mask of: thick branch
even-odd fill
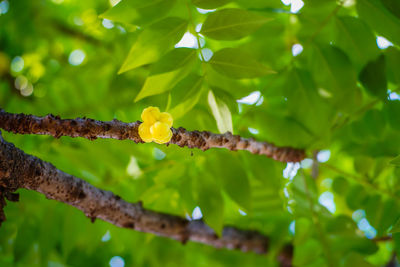
[[[59,170],[51,164],[31,155],[26,154],[12,144],[8,143],[0,138],[0,186],[10,191],[20,188],[34,190],[43,194],[48,198],[69,204],[81,210],[93,220],[98,218],[120,227],[129,228],[144,232],[152,233],[174,239],[184,243],[190,240],[212,246],[217,248],[238,249],[245,252],[250,251],[258,253],[267,253],[269,244],[269,238],[257,232],[240,230],[233,227],[225,227],[220,238],[217,234],[201,220],[190,221],[177,216],[152,211],[143,208],[141,202],[135,203],[128,203],[111,192],[98,189],[87,182]],[[291,254],[286,247],[278,257],[283,266],[291,266],[287,263],[291,261]]]
[[[116,120],[106,122],[83,118],[69,119],[62,119],[58,116],[48,115],[43,117],[21,114],[13,114],[0,110],[0,128],[14,133],[25,134],[34,134],[51,135],[57,138],[62,136],[81,137],[93,140],[97,138],[130,139],[137,143],[143,143],[138,133],[138,128],[141,122],[126,123]],[[188,131],[181,127],[177,129],[172,128],[173,136],[171,140],[168,144],[175,144],[181,147],[198,148],[204,151],[210,148],[226,148],[232,150],[246,150],[254,154],[265,155],[279,161],[288,162],[298,162],[305,158],[305,154],[304,150],[287,147],[278,147],[270,143],[257,141],[252,138],[249,139],[234,135],[228,132],[224,134],[216,134],[206,131]]]

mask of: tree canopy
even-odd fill
[[[395,266],[400,249],[400,2],[396,0],[124,0],[81,1],[72,0],[0,0],[0,190],[0,222],[3,208],[6,219],[0,226],[0,266],[317,266]],[[80,186],[85,196],[93,196],[91,203],[109,211],[116,206],[105,206],[99,194],[106,194],[113,204],[132,203],[137,210],[163,220],[202,227],[199,233],[209,234],[203,243],[198,237],[185,239],[140,225],[124,225],[103,215],[90,218],[76,191]],[[8,185],[24,177],[12,177],[26,160],[38,165],[39,171],[52,170],[55,178],[78,179],[69,192],[79,197],[71,201],[20,183],[15,189]],[[172,138],[167,144],[145,143],[138,134],[142,111],[151,105],[171,114],[173,119]],[[246,242],[256,237],[263,241],[263,251],[248,251],[240,241],[234,245],[224,238],[225,234]],[[27,179],[45,174],[21,171]],[[13,202],[12,191],[18,188],[19,202]]]

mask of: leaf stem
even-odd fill
[[[201,50],[201,46],[200,37],[197,31],[196,30],[196,26],[194,22],[193,17],[190,6],[187,0],[186,5],[188,10],[189,20],[193,30],[192,31],[194,34],[195,35],[198,47],[197,50],[198,50],[203,63],[204,66],[205,58]],[[206,70],[203,67],[204,71]]]

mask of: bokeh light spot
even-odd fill
[[[317,159],[318,161],[324,163],[322,162],[327,162],[329,160],[331,153],[329,150],[321,150],[317,155]]]
[[[102,236],[101,241],[103,242],[107,242],[111,239],[111,235],[109,231],[108,231]]]
[[[18,90],[22,90],[26,88],[28,85],[28,79],[24,76],[23,75],[19,75],[15,80],[14,84],[16,89]]]
[[[195,220],[201,219],[203,217],[200,207],[196,206],[193,211],[192,214],[192,219]]]
[[[261,92],[259,91],[253,91],[255,92],[251,92],[249,95],[242,98],[236,101],[239,103],[250,105],[256,104],[258,100],[259,100],[261,96]]]
[[[290,5],[290,12],[293,13],[297,13],[303,8],[304,4],[305,3],[301,0],[281,0],[284,5]]]
[[[124,259],[122,257],[118,256],[115,256],[111,258],[109,263],[110,267],[124,267],[125,263]]]
[[[121,0],[109,0],[110,5],[113,6],[117,5]]]
[[[103,19],[102,24],[105,28],[110,29],[114,27],[114,26],[113,22],[107,19]]]
[[[157,148],[154,148],[153,151],[153,157],[157,160],[161,160],[165,158],[166,156],[166,154],[161,150]]]
[[[336,210],[336,206],[334,202],[334,197],[332,193],[327,191],[327,192],[322,193],[319,198],[319,203],[325,207],[332,213],[334,213]]]
[[[14,72],[19,72],[23,70],[24,66],[24,61],[21,56],[16,56],[16,58],[15,56],[11,62],[11,70]]]
[[[208,9],[196,8],[199,13],[204,14],[211,13],[216,11],[216,9]]]
[[[196,37],[192,34],[188,32],[186,32],[181,39],[175,46],[175,48],[183,47],[192,48],[198,48]]]
[[[376,42],[377,40],[377,44],[380,49],[385,49],[389,47],[389,46],[393,46],[393,44],[385,38],[381,36],[378,36]]]
[[[82,64],[86,56],[85,52],[83,50],[77,49],[73,51],[72,51],[69,56],[68,60],[70,64],[76,66]]]
[[[6,0],[2,1],[0,3],[0,15],[5,14],[8,12],[9,8],[9,2]]]
[[[260,131],[254,128],[248,127],[249,132],[253,134],[258,134],[259,132]]]
[[[33,85],[31,83],[27,83],[29,84],[24,88],[20,90],[21,95],[25,96],[26,97],[30,96],[31,94],[32,96],[33,90]]]
[[[201,52],[204,58],[205,62],[209,61],[213,55],[213,54],[212,50],[208,49],[209,48],[205,48],[201,50]],[[200,59],[202,60],[201,56]]]
[[[302,53],[303,49],[303,46],[300,44],[294,44],[292,47],[292,52],[293,56],[296,56]]]
[[[196,32],[200,32],[203,24],[201,23],[200,23],[196,25],[195,30]]]

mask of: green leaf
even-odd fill
[[[309,238],[305,243],[300,246],[296,246],[295,248],[293,260],[293,264],[296,266],[308,266],[315,261],[322,252],[321,244],[317,241],[315,239]]]
[[[385,102],[384,108],[384,112],[386,116],[388,123],[393,130],[400,131],[400,101],[396,100],[394,101],[389,101]]]
[[[152,63],[157,60],[168,50],[180,40],[187,28],[187,21],[180,18],[170,17],[157,22],[142,31],[137,40],[132,47],[125,61],[119,71],[119,74],[146,64]]]
[[[302,9],[296,16],[299,20],[301,26],[296,34],[300,41],[305,43],[312,39],[323,43],[328,43],[332,41],[334,25],[334,19],[328,19],[335,13],[334,11],[337,7],[337,1],[333,0],[326,0],[322,1],[318,0],[306,0]]]
[[[217,123],[217,126],[220,133],[230,132],[233,133],[232,117],[231,112],[228,107],[226,103],[221,99],[215,96],[211,89],[208,93],[208,103],[211,109],[213,115]]]
[[[374,165],[374,159],[368,156],[362,155],[355,157],[354,162],[354,168],[356,172],[364,175],[369,173],[372,169]]]
[[[366,133],[369,139],[374,141],[382,139],[383,136],[384,138],[384,134],[386,127],[386,123],[384,115],[380,110],[374,109],[372,109],[367,111],[362,119],[363,122],[366,128]]]
[[[400,50],[394,47],[390,47],[385,50],[386,68],[386,70],[388,78],[389,81],[397,85],[396,91],[400,89]]]
[[[242,9],[229,8],[231,9],[223,9],[209,14],[201,28],[201,34],[213,39],[220,40],[237,40],[249,35],[255,31],[271,19]]]
[[[400,231],[400,217],[393,226],[389,232],[390,233],[399,233]]]
[[[61,227],[62,223],[61,219],[62,215],[58,206],[56,207],[55,203],[53,203],[48,206],[47,211],[46,218],[49,219],[45,222],[41,223],[40,230],[38,231],[39,235],[38,239],[39,239],[41,259],[42,262],[48,262],[50,254],[54,248],[57,244],[59,236],[59,234],[62,229]]]
[[[265,10],[266,10],[270,11],[274,9],[278,9],[282,8],[282,1],[280,0],[267,0],[269,1],[262,0],[254,0],[250,1],[246,0],[237,0],[233,1],[235,2],[239,5],[248,9]]]
[[[149,76],[146,80],[141,90],[135,99],[135,103],[136,102],[148,96],[160,94],[167,91],[171,89],[182,79],[191,71],[191,66],[196,58],[196,50],[189,48],[177,48],[167,53],[164,57],[161,58],[159,62],[155,63],[151,71]]]
[[[380,140],[384,137],[384,133],[386,129],[386,123],[383,112],[375,109],[372,109],[367,111],[361,119],[353,122],[350,126],[351,130],[351,135],[355,142],[368,142]]]
[[[348,253],[349,251],[353,251],[366,255],[370,255],[374,253],[378,250],[377,246],[373,241],[366,238],[362,238],[357,236],[354,236],[354,229],[353,231],[353,235],[345,235],[335,236],[333,240],[332,240],[330,244],[332,251],[343,251],[344,253]],[[365,266],[363,265],[353,265],[356,266]]]
[[[351,253],[345,260],[344,265],[342,266],[347,267],[361,266],[366,267],[372,267],[375,266],[371,264],[367,261],[366,261],[365,257],[355,253]],[[376,252],[377,248],[375,250]],[[375,246],[376,247],[376,244]]]
[[[297,175],[292,179],[292,182],[288,185],[289,198],[288,204],[291,209],[296,217],[301,217],[305,216],[307,217],[311,217],[313,213],[317,211],[321,214],[329,215],[329,211],[323,206],[318,203],[318,191],[316,183],[314,179],[309,176]]]
[[[326,138],[330,135],[331,123],[334,112],[333,107],[324,99],[319,95],[317,89],[309,72],[298,68],[294,68],[286,73],[286,81],[283,87],[287,104],[286,110],[288,110],[290,115],[307,128],[314,135],[322,138]]]
[[[369,27],[361,20],[357,18],[348,16],[338,17],[335,20],[336,25],[335,44],[344,51],[345,51],[349,57],[358,69],[360,69],[369,61],[376,58],[379,52],[378,48],[376,44],[376,40],[375,36]]]
[[[171,97],[172,107],[169,111],[174,119],[177,119],[183,116],[195,106],[199,100],[200,96],[203,91],[202,86],[204,78],[195,74],[190,74],[182,80],[172,89],[171,93]]]
[[[400,18],[397,17],[384,6],[381,1],[377,0],[362,0],[357,2],[356,8],[361,19],[365,20],[371,27],[381,35],[385,37],[392,42],[400,46]]]
[[[246,168],[250,171],[252,176],[263,185],[262,188],[270,189],[278,194],[277,190],[281,188],[281,179],[280,181],[281,170],[280,168],[282,163],[278,162],[266,157],[261,157],[261,158],[254,154],[251,154],[244,158],[247,163]]]
[[[385,98],[387,94],[387,84],[385,70],[385,59],[383,55],[382,55],[375,60],[371,61],[364,67],[359,76],[359,80],[369,93],[377,97],[381,98]]]
[[[205,69],[207,81],[207,84],[212,88],[220,88],[225,91],[229,92],[235,99],[239,99],[246,95],[247,95],[254,91],[254,87],[248,83],[244,83],[242,80],[232,79],[214,70],[214,68],[209,64],[207,64]]]
[[[357,78],[355,70],[345,53],[344,53],[339,49],[333,46],[323,45],[314,45],[311,56],[311,68],[313,71],[314,77],[320,89],[327,92],[327,99],[340,109],[346,111],[351,111],[357,106],[359,99],[358,93],[359,93],[358,89],[356,86]]]
[[[132,24],[141,26],[152,22],[160,19],[164,16],[170,11],[174,4],[176,0],[123,0],[108,10],[104,13],[98,17],[108,19],[110,20],[127,24]]]
[[[260,63],[255,59],[248,54],[239,49],[235,48],[224,48],[214,53],[214,54],[208,63],[218,72],[231,78],[237,79],[252,78],[260,77],[269,74],[275,73],[274,71]]]
[[[381,0],[381,1],[386,8],[393,14],[397,17],[400,18],[400,2],[397,0]]]
[[[390,199],[383,201],[381,195],[374,195],[370,196],[367,202],[365,210],[367,219],[370,223],[377,231],[377,235],[380,236],[386,234],[386,230],[393,224],[398,216],[398,207],[395,202],[395,200]]]
[[[209,158],[208,165],[213,171],[213,176],[218,178],[221,182],[222,188],[228,195],[231,199],[237,203],[244,211],[249,212],[251,209],[251,200],[250,183],[248,177],[242,164],[241,160],[238,156],[231,153],[227,151],[220,151],[216,153],[217,158]],[[229,168],[226,168],[226,164],[230,166]]]
[[[192,3],[196,6],[203,9],[214,9],[224,5],[232,1],[230,0],[192,0]]]
[[[37,238],[37,225],[36,225],[32,222],[27,220],[22,227],[19,228],[15,240],[13,253],[14,257],[14,261],[15,263],[20,262],[29,254],[29,251],[32,247],[34,243]]]
[[[365,189],[365,188],[358,184],[352,186],[348,192],[346,199],[346,202],[349,208],[355,210],[363,208],[365,204],[368,199],[368,194]]]
[[[303,147],[308,145],[315,137],[310,131],[297,121],[291,117],[280,114],[275,114],[269,111],[254,110],[247,113],[243,122],[246,127],[254,128],[259,130],[259,135],[261,139],[266,140],[280,146],[286,146]]]
[[[389,162],[389,163],[393,165],[400,166],[400,155],[396,157]]]
[[[344,195],[347,191],[349,187],[349,184],[347,180],[343,177],[339,177],[341,176],[335,178],[332,184],[332,188],[335,193],[340,194]]]
[[[231,112],[233,114],[237,113],[238,109],[237,99],[233,97],[230,93],[231,90],[224,90],[218,87],[214,87],[209,84],[209,87],[212,88],[213,93],[216,98],[221,100],[226,103],[226,104]],[[208,76],[207,78],[207,83],[208,81]]]
[[[205,222],[220,236],[222,232],[223,227],[224,211],[224,201],[219,187],[208,174],[204,174],[197,178],[198,187],[197,185],[198,194],[198,198],[197,200],[202,212]]]
[[[313,225],[310,219],[305,217],[301,217],[301,218],[296,219],[295,226],[295,234],[294,238],[293,243],[296,246],[300,246],[306,242],[312,235],[313,229]]]
[[[326,230],[328,234],[332,234],[340,236],[353,236],[357,228],[357,224],[352,220],[352,218],[345,215],[338,215],[336,218],[336,216],[329,219],[326,226]]]

